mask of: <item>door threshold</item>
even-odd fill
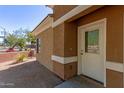
[[[104,88],[104,84],[101,82],[92,78],[82,74],[80,75],[81,77],[82,78],[88,81],[89,82],[94,84],[101,88]]]

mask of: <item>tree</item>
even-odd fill
[[[17,40],[18,44],[16,44],[20,47],[19,48],[21,52],[22,50],[26,45],[26,41],[25,38],[18,38],[18,42]]]
[[[29,42],[31,45],[36,43],[36,39],[34,35],[30,32],[28,32],[27,35],[27,40],[26,38],[27,42]]]
[[[7,45],[11,48],[13,49],[15,46],[18,46],[20,50],[20,51],[26,46],[26,42],[28,42],[32,45],[34,45],[36,43],[36,39],[34,35],[32,35],[31,31],[30,33],[28,29],[24,29],[20,28],[20,29],[14,31],[10,34],[7,36],[5,40],[6,44]]]
[[[10,34],[6,37],[5,41],[6,45],[10,47],[11,48],[15,48],[13,47],[18,46],[20,49],[21,51],[23,47],[24,49],[24,47],[26,43],[26,39],[27,33],[30,31],[28,29],[24,29],[20,28],[20,29],[15,30],[11,33],[8,33]]]
[[[9,34],[6,38],[6,45],[10,47],[10,48],[16,43],[18,39],[15,35],[11,34]]]

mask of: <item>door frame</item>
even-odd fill
[[[80,48],[80,44],[81,46],[80,42],[81,38],[80,40],[81,36],[81,33],[80,35],[79,30],[80,32],[82,28],[94,25],[99,23],[103,23],[103,25],[104,33],[103,31],[104,37],[104,47],[103,45],[104,49],[104,57],[103,55],[104,61],[104,87],[106,87],[106,30],[107,22],[107,18],[103,18],[103,19],[92,22],[78,27],[78,34],[77,33],[78,37],[78,70],[77,68],[78,72],[78,74],[79,76],[82,72],[82,65],[81,61]]]

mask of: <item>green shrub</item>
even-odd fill
[[[26,60],[27,56],[24,54],[20,54],[17,56],[17,60],[15,61],[19,62],[23,62],[25,58]]]

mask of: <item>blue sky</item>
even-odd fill
[[[50,9],[50,8],[43,5],[26,5],[28,6],[24,5],[0,5],[0,26],[6,28],[7,33],[8,32],[13,32],[11,31],[16,30],[20,28],[27,29],[29,29],[31,32],[49,13],[52,13],[52,9]],[[0,27],[0,31],[2,30]],[[0,40],[1,42],[1,38]]]
[[[46,14],[52,13],[52,10],[50,8],[43,5],[41,6],[42,5],[37,6],[39,5],[31,5],[33,6],[29,5],[30,6],[26,5],[28,6],[24,5],[26,6],[22,5],[9,5],[3,6],[5,5],[0,5],[0,26],[4,27],[4,29],[5,27],[7,31],[12,32],[14,30],[21,28],[32,30],[48,15]]]

